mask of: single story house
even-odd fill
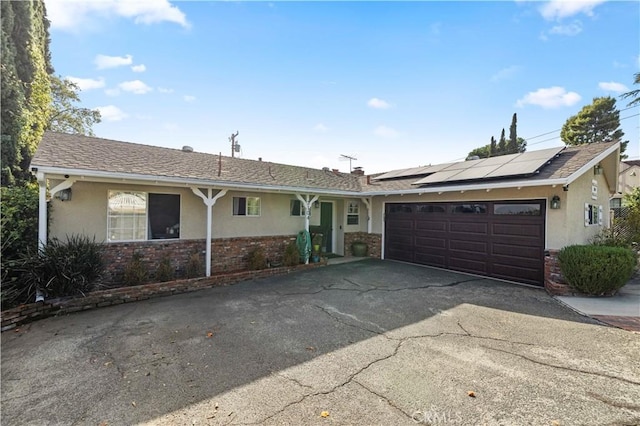
[[[152,264],[168,253],[178,269],[196,252],[206,265],[206,275],[244,267],[248,250],[255,245],[263,246],[270,259],[276,259],[301,228],[324,230],[323,251],[347,255],[352,241],[368,242],[370,256],[416,263],[540,286],[555,277],[554,256],[565,245],[585,243],[609,224],[609,198],[618,191],[619,143],[599,143],[576,147],[561,147],[491,158],[397,170],[369,176],[358,168],[350,174],[328,169],[316,169],[195,152],[187,146],[180,150],[47,131],[30,165],[40,184],[40,242],[45,245],[48,236],[62,238],[71,234],[84,234],[106,243],[110,270],[115,275],[137,250]],[[47,230],[47,201],[52,204],[51,223]]]

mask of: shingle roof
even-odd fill
[[[105,172],[110,173],[124,173],[158,177],[188,179],[226,183],[252,184],[259,186],[299,187],[348,191],[357,191],[361,189],[357,176],[351,174],[252,160],[243,159],[198,152],[185,152],[181,150],[111,140],[93,137],[52,132],[46,132],[31,163],[32,167],[43,167]]]
[[[415,190],[420,188],[413,184],[420,178],[416,177],[375,181],[366,176],[361,177],[350,174],[261,161],[243,159],[198,152],[186,152],[179,150],[91,137],[51,132],[46,132],[31,163],[32,167],[44,168],[85,170],[89,174],[93,172],[132,174],[173,179],[187,179],[203,181],[209,185],[222,184],[242,184],[263,187],[284,187],[318,189],[359,193],[390,191]],[[617,142],[597,143],[575,147],[567,147],[537,174],[525,180],[537,181],[543,186],[545,180],[567,178]],[[490,181],[497,182],[522,181],[522,177]],[[469,183],[481,186],[489,181],[484,179]],[[435,184],[428,188],[445,188],[452,185]]]
[[[635,166],[640,167],[640,160],[626,160],[622,162],[630,167]]]

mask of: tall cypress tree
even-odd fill
[[[507,144],[505,136],[505,129],[503,128],[502,130],[500,139],[498,143],[498,155],[505,155],[507,152]]]
[[[489,157],[493,157],[497,155],[497,143],[494,137],[492,135],[491,139],[489,151]]]
[[[509,140],[507,144],[507,153],[510,154],[518,153],[519,152],[517,132],[517,115],[518,114],[514,113],[512,119],[510,127],[510,131]]]

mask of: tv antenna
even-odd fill
[[[356,157],[342,154],[340,154],[340,159],[343,160],[349,160],[350,170],[351,173],[352,171],[352,161],[357,161],[357,159]]]
[[[236,140],[237,135],[238,137],[239,131],[237,131],[234,135],[233,132],[229,138],[230,143],[231,141],[231,156],[233,157],[235,156],[235,152],[240,152],[240,148],[241,148],[239,144]]]

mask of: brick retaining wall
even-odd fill
[[[304,270],[326,265],[326,261],[291,267],[281,267],[252,271],[244,271],[215,275],[215,276],[141,285],[137,286],[123,287],[92,292],[83,297],[54,299],[23,305],[3,311],[1,315],[1,331],[5,331],[26,323],[51,316],[93,309],[157,297],[200,290],[206,288],[231,284],[247,280],[285,274],[299,270]]]
[[[150,279],[152,280],[161,261],[165,256],[169,256],[177,278],[186,278],[186,268],[190,258],[193,254],[197,254],[201,263],[203,276],[205,263],[206,243],[204,239],[195,240],[163,240],[115,243],[105,243],[104,259],[107,267],[101,283],[108,286],[116,286],[122,283],[122,276],[127,265],[135,252],[142,254],[142,259],[148,270]],[[247,269],[247,256],[254,247],[261,247],[264,251],[265,255],[268,260],[281,263],[286,245],[295,241],[295,236],[267,236],[265,237],[246,237],[213,239],[211,244],[212,248],[212,262],[211,269],[212,273],[239,271]]]

